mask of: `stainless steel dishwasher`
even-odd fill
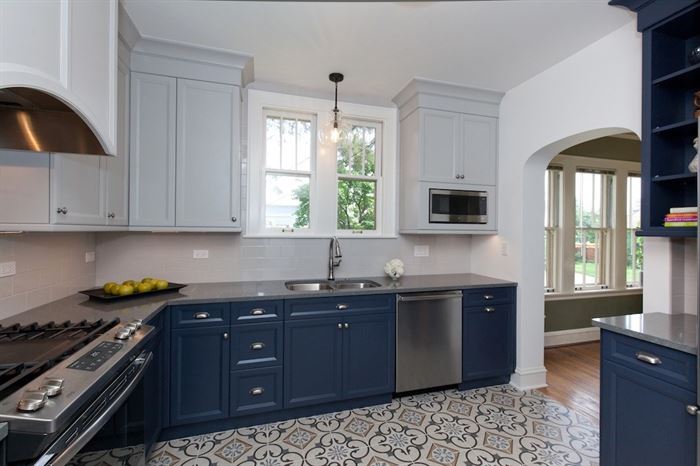
[[[404,392],[456,384],[462,382],[462,295],[460,291],[401,294],[397,297],[396,392]]]

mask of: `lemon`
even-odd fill
[[[133,280],[127,280],[123,282],[122,281],[122,285],[131,285],[132,287],[136,285],[136,282]]]
[[[158,290],[162,290],[167,288],[169,285],[168,281],[164,280],[157,280],[155,284],[155,288]]]
[[[118,285],[114,282],[106,282],[103,287],[103,291],[107,294],[111,294],[111,288],[116,285],[117,287]]]
[[[149,292],[153,290],[153,285],[149,282],[143,282],[139,284],[138,284],[136,288],[140,294],[141,293]]]
[[[134,288],[132,285],[128,284],[124,284],[119,287],[118,292],[119,296],[125,296],[132,295],[134,292]]]

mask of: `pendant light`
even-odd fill
[[[335,84],[335,105],[329,115],[328,121],[324,124],[322,129],[319,134],[319,137],[322,144],[336,144],[346,137],[347,131],[342,120],[342,113],[338,107],[338,83],[343,81],[345,75],[335,72],[329,75],[329,80]]]

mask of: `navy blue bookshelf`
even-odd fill
[[[672,207],[697,207],[697,176],[687,170],[688,165],[696,153],[692,144],[698,130],[698,122],[694,115],[693,94],[700,90],[700,64],[693,64],[688,61],[689,50],[700,45],[700,0],[612,0],[609,4],[624,6],[638,13],[638,29],[643,33],[642,114],[642,222],[640,236],[693,237],[697,235],[697,228],[663,227],[664,217]]]

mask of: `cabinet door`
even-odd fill
[[[487,305],[479,307],[465,309],[463,316],[463,380],[473,380],[510,374],[513,370],[515,338],[515,326],[513,304],[502,304],[500,305]]]
[[[171,425],[178,425],[220,419],[228,416],[229,404],[229,350],[228,327],[208,327],[206,328],[193,328],[173,330],[171,337],[172,344],[171,359]]]
[[[424,109],[420,109],[420,130],[421,164],[422,170],[421,177],[423,181],[453,182],[459,182],[463,166],[461,150],[460,129],[460,114],[451,112]]]
[[[47,224],[49,220],[49,186],[50,156],[45,153],[30,153],[22,151],[0,151],[0,224]]]
[[[104,206],[102,192],[102,182],[101,157],[81,155],[57,154],[51,154],[51,222],[58,224],[83,225],[105,225]]]
[[[686,412],[686,405],[695,405],[695,393],[614,363],[603,360],[601,375],[601,464],[608,466],[656,466],[660,465],[695,466],[697,419]]]
[[[141,226],[175,226],[175,178],[176,84],[175,78],[139,73],[131,73],[130,126],[130,225]]]
[[[461,128],[463,164],[461,173],[465,177],[459,181],[469,184],[496,185],[497,143],[497,120],[493,118],[471,115],[461,115]]]
[[[373,315],[349,317],[343,321],[343,398],[348,399],[390,393],[394,392],[395,366],[395,321],[393,312]]]
[[[340,319],[330,318],[293,321],[285,322],[284,351],[284,386],[285,408],[289,408],[331,402],[341,398],[342,370],[342,323]]]
[[[240,189],[239,158],[240,108],[240,90],[235,86],[178,79],[177,90],[177,165],[176,222],[178,226],[207,227],[234,227],[240,225],[238,209]]]
[[[129,179],[128,175],[129,143],[129,72],[120,62],[118,72],[118,90],[117,97],[118,101],[117,124],[117,152],[115,157],[102,157],[104,175],[105,213],[108,225],[128,225],[128,195]]]

